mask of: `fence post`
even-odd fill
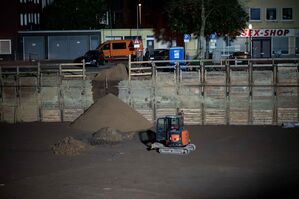
[[[250,60],[250,62],[248,62],[248,68],[249,66],[248,73],[248,78],[249,94],[249,102],[248,119],[248,123],[251,124],[253,123],[253,119],[252,115],[253,117],[252,102],[252,98],[253,92],[252,94],[253,80],[253,64]]]
[[[226,59],[225,63],[226,73],[226,86],[225,84],[226,90],[226,99],[225,97],[226,101],[226,124],[229,125],[230,123],[230,87],[231,89],[230,80],[230,65],[228,61]]]
[[[37,90],[39,94],[41,90],[41,66],[40,61],[38,61],[37,70]]]
[[[128,69],[129,83],[131,80],[131,54],[129,55],[128,64]]]
[[[272,60],[272,64],[273,78],[272,82],[273,86],[273,111],[272,109],[273,114],[272,119],[272,123],[275,125],[277,125],[278,121],[277,99],[277,88],[278,90],[277,86],[278,80],[277,74],[278,72],[278,66],[279,65],[275,64],[275,61],[273,57]]]
[[[299,82],[299,78],[297,78],[297,104],[299,104]],[[299,59],[297,59],[297,72],[298,74],[297,75],[299,76]],[[297,121],[299,121],[299,105],[297,107]]]
[[[85,59],[83,59],[83,72],[82,70],[83,80],[87,79],[86,78],[86,68]]]
[[[0,91],[1,102],[3,102],[3,79],[2,70],[2,66],[0,66],[0,88],[1,86]]]
[[[201,76],[201,90],[202,98],[201,109],[201,113],[202,125],[206,124],[205,123],[205,66],[204,61],[200,60],[200,64]]]
[[[128,77],[129,75],[128,80],[129,78],[128,87],[129,101],[129,105],[132,106],[132,103],[131,96],[132,98],[131,93],[131,54],[129,55],[128,66]]]
[[[152,113],[152,119],[154,124],[157,118],[156,112],[157,114],[156,107],[156,85],[157,87],[156,80],[156,76],[157,72],[156,70],[156,66],[154,62],[151,63],[152,67],[152,92],[151,97],[152,97],[151,101]]]
[[[20,81],[19,77],[20,79],[19,75],[20,76],[19,72],[20,74],[19,67],[20,66],[16,66],[16,73],[17,71],[16,78],[16,84],[17,82],[16,89],[16,95],[18,99],[20,96]]]
[[[59,75],[61,78],[62,74],[62,64],[59,64]]]
[[[62,86],[63,78],[61,74],[59,77],[58,85],[59,83],[58,87],[59,91],[58,89],[58,99],[60,114],[60,119],[62,123],[64,121],[64,117],[63,110],[64,109],[63,104],[63,100],[64,102],[63,97]],[[59,66],[61,67],[61,63]],[[60,71],[61,73],[61,70]]]

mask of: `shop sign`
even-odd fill
[[[294,36],[295,34],[295,30],[293,29],[255,29],[249,30],[251,29],[245,29],[240,36],[243,37],[277,37]]]

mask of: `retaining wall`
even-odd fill
[[[209,70],[205,71],[203,79],[201,72],[181,71],[179,79],[175,73],[157,72],[156,77],[150,80],[140,80],[122,81],[119,85],[119,97],[137,110],[152,122],[157,118],[169,114],[175,114],[179,111],[183,110],[186,124],[230,124],[237,125],[241,124],[266,125],[279,125],[284,122],[289,121],[299,121],[299,76],[297,67],[281,67],[278,71],[266,69],[267,70],[255,70],[251,71],[245,70],[218,71]],[[201,82],[204,78],[204,83]]]
[[[178,77],[175,73],[167,72],[158,72],[153,78],[149,77],[145,80],[138,79],[118,82],[118,97],[129,104],[152,122],[158,117],[175,114],[183,109],[186,124],[231,124],[236,125],[240,124],[277,125],[287,121],[299,121],[299,75],[297,67],[281,67],[276,70],[241,70],[221,71],[206,70],[203,75],[200,71],[182,71]],[[38,78],[34,76],[21,76],[9,75],[1,77],[0,114],[0,120],[8,122],[24,122],[41,121],[45,122],[64,121],[72,121],[80,115],[93,103],[95,90],[92,84],[92,77],[85,79],[62,79],[57,72],[48,74],[43,74]],[[107,83],[103,89],[100,93],[106,94]],[[114,89],[114,84],[109,84]]]

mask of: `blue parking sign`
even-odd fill
[[[190,34],[184,34],[184,42],[189,42],[191,37]]]
[[[215,33],[216,34],[211,34],[210,37],[211,40],[213,40],[217,39],[217,34]]]

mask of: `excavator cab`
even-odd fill
[[[167,146],[184,146],[188,144],[189,140],[189,132],[186,130],[184,130],[184,126],[182,116],[166,116],[162,118],[158,118],[157,122],[156,131],[156,141],[160,142],[166,145]]]
[[[157,120],[156,127],[156,141],[153,145],[152,143],[152,148],[159,149],[159,152],[164,153],[188,153],[191,151],[195,150],[195,145],[190,143],[189,133],[184,127],[183,117],[180,115],[175,115],[173,116],[166,116],[162,118],[158,118]]]

